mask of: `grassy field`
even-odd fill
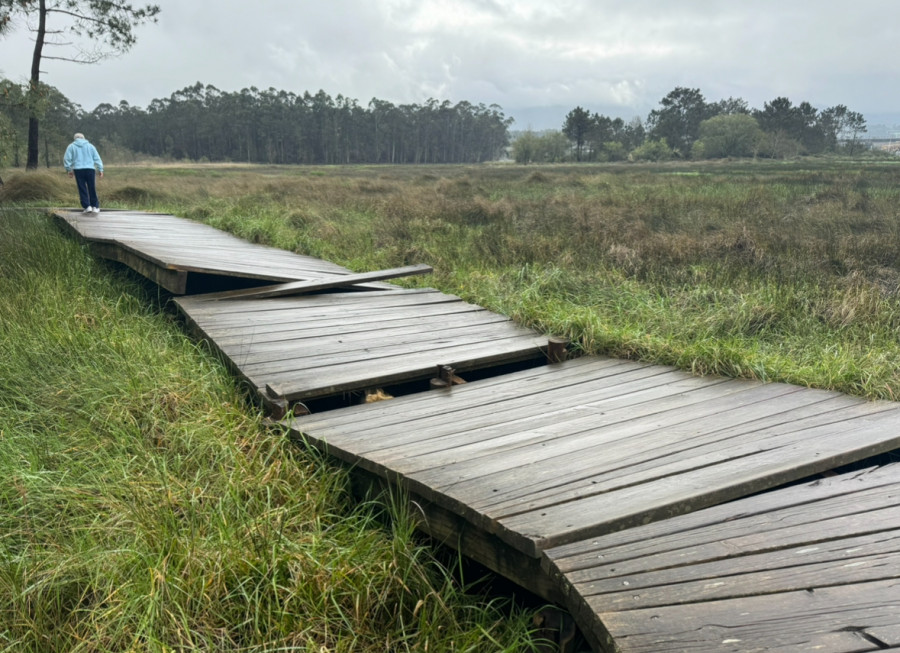
[[[6,506],[0,516],[0,642],[9,650],[349,650],[528,650],[528,612],[460,590],[460,581],[411,538],[403,514],[382,521],[379,504],[351,505],[343,472],[267,432],[220,365],[187,339],[146,288],[92,260],[35,212],[5,211],[0,216],[0,482]],[[402,283],[433,286],[508,315],[549,334],[568,337],[579,351],[655,361],[695,371],[791,382],[876,398],[900,398],[900,162],[809,160],[803,162],[543,167],[380,167],[110,166],[98,189],[103,206],[161,211],[203,221],[248,239],[332,260],[359,271],[423,262],[434,266],[435,274]],[[73,204],[75,185],[56,171],[38,176],[3,173],[2,205]]]
[[[349,497],[347,472],[291,444],[282,433],[268,430],[221,364],[189,339],[171,315],[158,309],[152,289],[98,261],[58,231],[42,212],[10,210],[0,210],[0,652],[21,652],[331,651],[532,651],[529,610],[487,593],[483,584],[414,537],[410,520],[387,500],[358,505]]]
[[[326,258],[359,271],[416,263],[432,264],[435,274],[408,283],[434,286],[508,315],[550,334],[569,337],[581,351],[667,363],[697,372],[759,378],[832,389],[873,398],[897,398],[900,389],[900,161],[851,162],[813,159],[794,163],[737,163],[659,166],[479,167],[415,167],[251,168],[238,166],[113,168],[100,185],[105,205],[164,211],[206,222],[251,240]],[[63,198],[71,198],[73,189],[63,186]]]

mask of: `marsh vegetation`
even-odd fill
[[[480,594],[413,538],[407,517],[376,502],[355,505],[348,497],[346,472],[264,429],[260,418],[219,362],[187,337],[150,288],[63,238],[40,211],[6,210],[0,216],[0,466],[4,509],[0,515],[0,641],[7,650],[455,650],[528,650],[528,610]],[[427,262],[435,274],[398,283],[438,287],[552,335],[570,338],[577,352],[643,359],[693,371],[796,383],[874,398],[896,399],[900,394],[900,169],[895,162],[854,163],[812,159],[799,163],[682,164],[662,166],[294,167],[190,166],[112,167],[99,188],[102,206],[167,212],[208,223],[250,240],[332,260],[358,271]],[[6,208],[73,203],[74,191],[59,173],[5,175],[0,200]]]
[[[888,399],[900,396],[900,304],[900,214],[900,165],[890,161],[865,164],[811,159],[800,163],[683,164],[666,166],[454,167],[244,167],[236,166],[119,168],[104,181],[105,205],[152,209],[206,222],[247,239],[325,258],[360,271],[424,262],[435,267],[435,274],[404,283],[434,286],[503,313],[547,333],[570,338],[580,352],[639,358],[695,371],[775,380]]]

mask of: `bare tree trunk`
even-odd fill
[[[46,31],[46,0],[39,0],[39,21],[32,61],[30,84],[29,90],[30,96],[28,140],[26,170],[36,170],[39,162],[39,121],[36,107],[39,90],[40,66]]]

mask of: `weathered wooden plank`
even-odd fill
[[[245,334],[228,338],[216,337],[216,341],[224,351],[234,351],[242,357],[247,356],[249,360],[264,356],[269,352],[281,351],[285,346],[285,341],[293,343],[295,347],[312,348],[337,342],[345,345],[373,340],[373,333],[382,337],[386,334],[395,339],[418,335],[423,338],[434,333],[435,325],[430,319],[408,318],[387,321],[383,320],[342,325],[329,330],[325,336],[321,325],[317,323],[305,327],[281,331],[268,332],[265,338],[248,338]],[[448,333],[491,325],[502,325],[510,322],[504,316],[483,311],[477,312],[444,313],[438,318]]]
[[[605,611],[629,610],[777,593],[895,578],[900,570],[900,534],[895,530],[894,536],[875,534],[748,555],[671,569],[615,576],[579,585],[579,591],[591,604]],[[896,529],[900,526],[900,517],[895,509],[888,524]],[[865,519],[857,517],[857,528],[866,528]]]
[[[290,424],[299,430],[316,429],[316,433],[328,435],[335,434],[343,438],[352,438],[358,426],[364,424],[368,427],[398,426],[391,431],[396,434],[406,428],[402,425],[439,413],[448,417],[444,421],[454,422],[460,412],[467,413],[482,406],[499,404],[513,397],[522,397],[529,403],[528,397],[559,388],[559,376],[567,377],[572,388],[586,381],[626,371],[654,367],[647,364],[617,359],[597,358],[578,358],[558,364],[535,367],[521,371],[480,380],[475,384],[454,387],[450,390],[444,390],[399,397],[394,402],[354,407],[305,416]]]
[[[286,342],[277,360],[266,363],[248,363],[246,341],[239,339],[228,347],[215,345],[254,387],[270,387],[290,401],[301,400],[386,384],[433,377],[436,364],[451,364],[462,370],[503,361],[515,361],[540,356],[540,346],[546,342],[532,332],[505,321],[493,323],[466,336],[449,340],[441,337],[440,322],[443,309],[422,307],[421,301],[467,306],[456,298],[436,293],[401,293],[394,296],[389,293],[378,294],[370,300],[355,303],[363,312],[372,311],[369,316],[397,315],[390,305],[398,299],[424,322],[431,316],[436,320],[428,339],[411,344],[391,344],[389,340],[374,353],[358,342],[340,343],[328,358],[290,354],[292,345]],[[191,301],[179,301],[179,306],[195,330],[215,344],[223,338],[214,312],[197,316]],[[329,319],[320,323],[325,334],[335,319],[350,320],[356,312],[328,306]],[[278,311],[279,319],[291,321],[286,314],[294,312],[288,308]],[[262,338],[251,322],[249,338]],[[270,318],[256,314],[250,321],[271,322]],[[291,306],[301,303],[304,298],[292,298]],[[229,328],[230,337],[234,337],[235,329]],[[286,299],[265,300],[282,303]],[[262,303],[245,300],[250,304]]]
[[[133,234],[119,236],[115,240],[120,246],[144,257],[164,267],[176,267],[190,271],[203,272],[225,272],[233,270],[251,274],[256,278],[264,279],[273,276],[284,276],[290,279],[319,277],[326,275],[350,275],[350,271],[336,264],[270,247],[252,244],[217,231],[200,235],[187,232],[167,243],[154,238],[140,238]],[[201,237],[207,241],[204,246],[191,246],[185,242]]]
[[[193,313],[200,315],[208,314],[220,316],[232,313],[239,315],[254,311],[264,312],[281,309],[292,309],[302,306],[306,310],[311,308],[350,305],[373,302],[377,298],[386,298],[390,300],[404,298],[409,301],[414,301],[417,296],[440,295],[458,301],[463,301],[455,296],[446,294],[432,288],[393,288],[363,293],[332,293],[295,297],[273,298],[264,303],[248,301],[246,302],[236,301],[223,304],[209,297],[215,293],[209,293],[179,298],[180,302]]]
[[[232,351],[241,355],[249,351],[263,351],[277,349],[284,346],[284,342],[296,341],[299,346],[305,346],[305,341],[329,337],[336,339],[369,337],[374,333],[384,333],[406,335],[413,333],[433,333],[437,324],[447,323],[451,328],[475,327],[490,324],[501,326],[508,323],[507,319],[482,311],[471,311],[462,306],[447,304],[445,309],[435,309],[420,317],[397,315],[395,319],[385,316],[370,316],[330,330],[317,320],[293,325],[288,322],[273,330],[257,330],[237,331],[233,329],[217,330],[211,327],[210,334],[223,351]]]
[[[400,359],[420,353],[441,357],[444,351],[460,351],[474,347],[490,347],[495,343],[501,345],[513,339],[534,341],[534,335],[506,323],[477,329],[465,329],[455,332],[435,331],[428,339],[420,337],[395,338],[388,332],[381,341],[371,339],[352,343],[336,342],[317,351],[302,347],[298,348],[287,342],[277,355],[268,354],[261,360],[251,360],[249,356],[242,356],[241,365],[246,374],[254,376],[275,377],[296,372],[301,374],[320,373],[326,377],[331,371],[353,363],[380,364],[374,361],[390,358]]]
[[[218,293],[208,299],[228,300],[241,299],[261,299],[299,294],[360,284],[370,282],[431,273],[434,268],[424,264],[413,265],[363,273],[340,275],[335,278],[298,281],[252,289],[229,291]]]
[[[554,466],[555,455],[558,451],[554,441],[554,448],[549,451],[542,447],[536,455],[531,453],[527,447],[518,452],[525,456],[533,456],[526,461],[511,459],[510,453],[503,451],[494,452],[503,455],[489,456],[493,468],[489,472],[503,471],[508,469],[514,471],[526,463],[531,465],[529,475],[533,477],[533,473],[537,471],[533,465],[542,460],[547,460],[550,466]],[[566,440],[571,441],[581,433],[590,440],[597,439],[601,442],[597,445],[598,457],[610,458],[610,443],[602,438],[593,438],[593,432],[589,429],[570,427],[570,423],[560,418],[550,427],[548,436],[551,440],[555,431],[568,431],[570,435],[560,436],[562,453],[566,452]],[[565,469],[571,474],[572,469],[571,465],[575,464],[579,457],[583,457],[590,453],[591,447],[570,447],[575,453],[575,458],[571,460],[561,460],[558,468]],[[664,450],[660,448],[660,442],[652,441],[646,446],[647,451],[653,454],[654,459],[658,458]],[[473,466],[478,466],[478,461],[473,455],[462,467],[469,471],[471,476],[477,476],[478,472],[483,470],[473,470]],[[629,440],[625,439],[622,445],[626,450],[624,455],[631,457],[633,446],[643,446],[646,438],[642,438],[641,442],[632,444]],[[637,432],[641,433],[640,424],[635,426],[626,414],[617,420],[630,428],[637,428]],[[596,463],[588,456],[585,463],[586,469],[593,469]],[[603,418],[611,420],[616,413],[615,409],[604,413]],[[577,420],[591,427],[591,415]],[[531,429],[528,434],[530,443],[534,441],[535,430]],[[451,482],[458,484],[462,477],[454,477]],[[681,445],[685,441],[681,438],[676,438],[677,444]],[[748,432],[753,430],[752,425],[746,428]],[[810,395],[802,395],[801,399],[806,399]],[[839,402],[844,398],[833,398]],[[553,480],[554,485],[558,484],[558,480]],[[513,451],[512,458],[517,454]],[[441,462],[438,457],[435,462]],[[731,411],[739,414],[739,411]],[[647,431],[648,435],[653,431]],[[691,421],[689,416],[687,421]],[[554,477],[558,479],[558,475]]]
[[[524,486],[510,484],[507,492],[491,498],[490,505],[478,506],[512,514],[521,510],[525,500],[529,509],[575,499],[590,494],[598,494],[648,478],[669,476],[730,460],[736,461],[762,453],[772,446],[784,446],[793,438],[804,438],[803,429],[840,423],[869,414],[869,407],[859,404],[848,406],[845,398],[836,397],[830,401],[860,412],[851,415],[842,410],[829,410],[812,395],[784,397],[797,401],[795,410],[784,411],[774,417],[754,419],[754,406],[747,410],[735,409],[705,420],[702,427],[691,426],[690,436],[683,435],[678,428],[663,428],[641,435],[640,442],[630,446],[629,438],[620,438],[606,446],[576,447],[578,443],[568,439],[571,452],[567,453],[562,447],[559,455],[541,458],[532,456],[531,477]],[[768,437],[754,437],[757,431],[773,431],[770,424],[778,419],[786,420],[778,423],[776,432]],[[567,469],[567,477],[563,480],[553,473],[552,467],[561,465]],[[587,438],[594,434],[590,429],[584,432]],[[646,456],[641,462],[638,457],[642,454]]]
[[[891,579],[857,584],[743,598],[705,602],[700,609],[693,605],[657,607],[644,610],[599,613],[599,618],[614,636],[617,650],[624,652],[681,650],[700,651],[795,650],[865,651],[883,648],[865,636],[869,629],[895,629],[900,623],[900,579]],[[856,638],[845,638],[848,633]]]
[[[673,370],[628,361],[577,359],[560,364],[477,381],[474,392],[469,386],[456,388],[451,392],[437,392],[426,395],[401,397],[389,405],[373,407],[361,417],[372,434],[387,445],[409,443],[405,431],[420,428],[420,435],[414,437],[416,442],[426,438],[442,438],[480,427],[507,423],[514,414],[526,419],[561,407],[553,402],[562,404],[571,401],[576,408],[584,399],[593,398],[605,388],[612,393],[617,393],[613,386],[623,386],[625,393],[631,383],[642,383],[649,387],[670,383],[679,376]],[[308,416],[296,426],[303,428],[315,428],[324,435],[340,437],[342,441],[352,443],[359,435],[348,425],[359,421],[355,413],[343,410],[335,413]],[[566,384],[560,385],[558,376],[566,376]]]
[[[571,583],[578,584],[587,593],[593,593],[593,582],[615,576],[649,573],[663,569],[688,568],[715,560],[727,560],[761,551],[816,548],[822,543],[843,538],[882,536],[897,529],[897,518],[892,501],[893,488],[890,493],[873,494],[869,498],[878,502],[863,509],[847,500],[845,506],[838,500],[812,504],[807,511],[779,510],[776,516],[766,513],[771,523],[760,520],[746,519],[740,514],[726,514],[723,521],[714,521],[698,532],[670,533],[643,542],[644,547],[635,546],[633,551],[622,548],[593,548],[590,543],[602,544],[608,535],[591,542],[581,541],[577,555],[566,555],[558,549],[553,549],[553,564]]]
[[[208,322],[213,328],[220,330],[250,329],[261,326],[272,328],[282,324],[294,324],[306,322],[322,322],[326,320],[332,325],[341,321],[341,317],[354,319],[368,317],[376,319],[393,319],[397,317],[407,318],[415,315],[416,310],[421,310],[425,314],[450,310],[484,311],[485,309],[463,302],[455,297],[438,293],[411,296],[404,293],[393,293],[390,297],[373,297],[367,300],[353,296],[346,297],[344,309],[337,303],[331,306],[319,306],[301,303],[309,297],[296,297],[293,304],[284,306],[275,305],[276,300],[266,300],[265,305],[247,308],[229,314],[225,312],[196,310],[187,304],[180,304],[198,321]]]
[[[89,242],[114,245],[122,250],[115,259],[130,265],[135,261],[141,266],[137,271],[154,279],[167,277],[161,270],[177,270],[183,273],[197,273],[281,282],[330,276],[347,276],[351,271],[332,263],[270,247],[247,242],[207,225],[165,215],[133,212],[105,212],[88,218],[66,211],[58,211],[54,214],[60,222]]]
[[[452,474],[456,462],[468,461],[474,465],[493,462],[500,469],[508,469],[509,464],[495,459],[535,449],[537,458],[542,459],[549,457],[564,438],[575,436],[568,426],[573,419],[572,413],[581,414],[599,412],[603,401],[597,397],[602,390],[595,382],[582,389],[572,388],[566,397],[563,390],[549,391],[536,398],[514,398],[482,411],[467,411],[465,416],[449,425],[433,424],[429,418],[418,420],[412,427],[424,434],[412,442],[403,434],[389,438],[382,428],[373,428],[372,437],[359,452],[403,472],[424,472],[435,469]],[[625,394],[633,400],[623,411],[632,412],[636,418],[654,410],[651,399],[656,396],[661,402],[673,395],[692,395],[697,402],[703,401],[703,395],[721,391],[716,386],[683,379],[672,380],[673,373],[660,373],[656,368],[630,371],[607,379],[606,396],[624,399]],[[578,402],[570,408],[561,408],[551,403],[560,399]],[[621,415],[622,420],[629,420],[628,415]],[[614,419],[608,412],[602,416]],[[633,389],[640,383],[641,389]]]
[[[695,561],[729,556],[738,551],[794,545],[830,537],[833,530],[835,538],[847,535],[833,523],[827,530],[809,527],[829,515],[864,514],[894,504],[890,499],[900,490],[900,479],[895,466],[875,468],[828,478],[684,515],[672,520],[656,522],[555,548],[548,552],[556,569],[571,579],[591,579],[602,566],[613,565],[624,573],[637,569],[672,566],[666,556],[677,559],[680,564],[691,564]]]
[[[697,419],[703,414],[690,411],[709,411],[714,401],[734,396],[736,402],[751,394],[744,384],[717,383],[671,373],[643,377],[632,381],[626,377],[604,390],[594,383],[582,391],[579,402],[570,407],[545,409],[535,416],[527,414],[518,419],[496,410],[498,426],[484,424],[476,435],[467,430],[461,437],[440,438],[444,447],[430,455],[417,456],[409,462],[419,471],[433,470],[437,477],[450,475],[454,484],[464,479],[493,474],[544,461],[558,469],[552,473],[559,483],[559,469],[564,469],[567,477],[573,474],[573,468],[558,464],[556,459],[573,451],[578,459],[589,455],[588,469],[595,469],[597,459],[609,461],[611,448],[619,443],[630,451],[641,444],[630,442],[629,433],[649,434],[653,432],[647,423],[657,424],[673,412],[686,422]],[[466,461],[460,468],[452,458]],[[457,477],[459,470],[472,473]],[[458,445],[467,445],[465,450],[459,452]],[[651,448],[656,452],[660,443],[655,443]],[[387,456],[390,465],[398,462]],[[603,426],[610,437],[603,437]],[[628,456],[632,463],[635,457],[629,452]],[[443,455],[442,450],[450,454],[452,459]]]
[[[192,319],[203,326],[221,342],[226,343],[237,338],[256,337],[262,338],[264,334],[279,334],[285,331],[304,329],[315,329],[322,333],[330,333],[333,328],[342,328],[330,326],[340,317],[325,318],[313,312],[305,316],[301,313],[283,313],[269,316],[250,314],[242,325],[239,319],[220,321],[214,318],[191,315]],[[407,321],[418,316],[424,321],[434,321],[446,316],[459,316],[465,314],[484,315],[485,311],[460,302],[441,301],[439,298],[429,299],[417,306],[391,308],[375,306],[369,307],[349,307],[344,314],[347,326],[353,329],[370,329],[380,324],[387,330],[396,322]]]
[[[500,520],[501,526],[517,537],[523,534],[531,535],[540,549],[680,514],[744,496],[897,448],[900,444],[900,432],[896,430],[897,414],[882,416],[881,424],[869,417],[843,427],[809,429],[809,440],[771,448],[754,457],[731,460],[623,489],[613,494],[607,493],[516,514]],[[488,515],[492,522],[497,517]]]
[[[533,336],[521,335],[472,346],[421,351],[406,356],[378,359],[376,363],[364,360],[345,364],[333,369],[320,368],[307,378],[299,378],[295,370],[266,377],[263,382],[276,388],[279,394],[292,401],[337,394],[347,391],[431,378],[437,364],[449,365],[460,372],[496,365],[542,357],[541,346],[546,341]]]
[[[781,489],[677,517],[544,551],[544,569],[566,587],[567,604],[596,643],[621,651],[670,650],[804,650],[814,645],[828,651],[873,650],[894,645],[900,619],[883,619],[869,610],[869,600],[881,601],[884,606],[897,602],[882,592],[900,576],[900,510],[896,499],[900,490],[899,467],[895,465],[832,477]],[[810,614],[808,603],[834,592],[840,593],[839,605],[817,605]],[[833,637],[851,632],[856,639]]]
[[[552,480],[548,481],[555,486],[575,474],[580,460],[586,469],[594,473],[608,464],[614,469],[618,467],[617,456],[609,454],[615,445],[623,447],[627,465],[632,465],[643,444],[643,437],[659,431],[665,434],[664,426],[670,420],[678,419],[691,424],[704,415],[719,414],[726,399],[736,406],[758,403],[759,397],[753,384],[719,384],[708,382],[697,386],[697,380],[673,372],[679,379],[679,383],[666,383],[657,396],[658,404],[642,391],[635,392],[626,382],[610,389],[611,393],[622,392],[605,399],[595,396],[594,403],[578,404],[575,409],[553,411],[547,424],[505,422],[500,435],[510,434],[509,445],[484,456],[472,455],[463,458],[469,462],[459,465],[448,462],[442,464],[439,456],[425,460],[418,478],[439,488],[443,482],[451,484],[461,491],[471,479],[473,488],[482,488],[481,476],[492,476],[489,485],[507,488],[504,493],[513,491],[516,486],[508,485],[516,478],[503,478],[502,473],[509,472],[516,477],[527,464],[527,477],[537,482],[547,474],[537,474],[540,463],[545,462]],[[660,441],[646,446],[648,454],[655,458],[662,450]],[[786,388],[777,386],[762,386],[761,390],[774,391],[773,396],[784,393]],[[679,408],[673,409],[664,398],[667,390],[669,403],[676,402]],[[623,404],[618,408],[603,405],[614,401]],[[483,441],[491,437],[495,430],[482,435]],[[716,428],[709,422],[707,428]]]
[[[872,426],[866,420],[883,410],[890,414],[886,423],[898,420],[894,405],[872,404],[828,392],[804,390],[789,386],[716,380],[725,391],[706,388],[653,396],[654,390],[627,387],[627,382],[608,385],[622,387],[624,401],[600,395],[592,411],[588,384],[571,394],[569,406],[563,393],[533,409],[527,396],[521,402],[511,384],[501,400],[467,411],[463,406],[443,419],[444,406],[417,403],[413,419],[401,398],[377,409],[356,435],[352,427],[361,417],[308,416],[292,425],[313,434],[375,473],[400,472],[406,485],[430,500],[441,501],[470,520],[514,541],[530,540],[529,550],[577,536],[567,530],[571,520],[591,522],[600,532],[692,509],[707,494],[712,503],[788,480],[792,472],[783,468],[780,458],[787,454],[799,460],[802,448],[820,438],[828,446],[814,449],[812,457],[829,455],[827,465],[855,455],[863,455],[869,445],[886,451],[891,435],[887,426],[860,448],[854,449],[854,431]],[[745,477],[745,467],[762,464],[762,473]],[[691,391],[712,393],[701,401],[691,402]],[[467,392],[477,392],[478,382],[467,387]],[[699,382],[685,374],[684,383]],[[545,385],[541,393],[556,391]]]
[[[356,311],[365,311],[406,308],[437,303],[466,304],[457,297],[444,294],[432,289],[359,292],[345,292],[270,299],[265,302],[238,301],[223,303],[206,300],[206,294],[178,299],[184,309],[200,319],[214,320],[218,322],[257,316],[268,318],[286,315],[303,317],[312,316],[321,319],[339,314],[341,310]],[[477,310],[485,310],[474,305],[465,304]]]

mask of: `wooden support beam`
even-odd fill
[[[437,365],[437,377],[430,379],[430,385],[431,389],[449,388],[454,385],[459,385],[467,383],[464,379],[456,375],[454,370],[451,366],[445,365]]]
[[[309,415],[310,411],[302,402],[290,402],[274,388],[267,384],[263,392],[260,393],[264,404],[269,414],[269,418],[274,421],[279,421],[284,419],[290,415],[295,416]]]
[[[292,295],[356,285],[400,277],[427,274],[433,271],[433,267],[423,264],[414,265],[363,273],[343,275],[334,275],[326,277],[278,284],[256,288],[229,291],[207,295],[207,298],[224,300],[233,299],[259,299]]]
[[[271,419],[275,421],[279,421],[285,418],[288,412],[288,403],[284,396],[279,394],[273,387],[267,384],[265,387],[265,392],[261,393],[263,401]]]
[[[548,602],[563,606],[566,598],[558,584],[551,579],[541,566],[539,558],[528,556],[510,547],[482,529],[473,527],[470,523],[450,511],[420,495],[403,488],[363,469],[353,466],[350,471],[352,493],[362,501],[383,500],[394,494],[392,504],[406,510],[415,519],[416,527],[439,543],[450,547],[492,571],[508,579]],[[291,431],[292,440],[302,446],[315,446],[303,440],[295,431]]]
[[[548,341],[547,358],[550,363],[558,363],[567,360],[567,348],[570,341],[563,338],[551,337]]]

